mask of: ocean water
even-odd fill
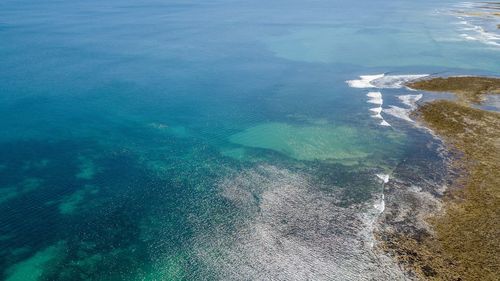
[[[393,169],[417,152],[431,161],[439,154],[430,144],[439,142],[407,116],[416,103],[429,98],[404,88],[401,83],[417,75],[454,74],[500,75],[500,48],[490,18],[464,19],[464,11],[479,3],[452,1],[347,1],[335,0],[295,1],[258,1],[224,0],[192,1],[154,0],[64,1],[4,0],[0,2],[0,275],[3,280],[372,280],[405,279],[404,273],[376,248],[372,232],[378,216],[384,209],[383,185],[391,179]]]

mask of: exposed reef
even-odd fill
[[[483,77],[450,77],[428,79],[410,83],[406,86],[414,89],[438,92],[452,92],[458,96],[458,101],[437,100],[423,104],[412,115],[423,123],[442,139],[447,148],[445,153],[452,156],[447,166],[448,174],[443,181],[434,181],[434,184],[421,184],[430,181],[420,180],[418,186],[408,183],[405,189],[403,184],[395,181],[387,186],[388,208],[384,215],[378,235],[383,242],[381,247],[400,262],[415,279],[434,280],[496,280],[500,274],[500,203],[500,113],[473,108],[472,104],[481,102],[485,94],[500,94],[500,79]],[[432,168],[418,172],[420,178],[432,178],[436,170]],[[440,194],[439,184],[448,187],[444,193]],[[405,208],[390,205],[397,204],[398,200],[405,203]],[[429,173],[423,176],[420,172]]]
[[[407,86],[413,89],[436,92],[451,92],[455,94],[461,102],[465,102],[480,103],[482,100],[485,94],[500,94],[500,79],[487,77],[473,77],[465,76],[463,77],[457,77],[437,78],[421,80],[409,83]]]

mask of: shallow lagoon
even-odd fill
[[[387,174],[416,151],[433,159],[437,153],[426,146],[433,138],[406,121],[382,113],[391,127],[380,126],[380,120],[373,118],[366,94],[370,89],[349,88],[345,80],[357,79],[359,75],[391,72],[403,74],[452,73],[500,74],[500,50],[480,42],[463,40],[452,16],[445,13],[456,6],[454,1],[376,1],[317,1],[306,3],[295,1],[223,1],[195,2],[151,1],[65,2],[3,1],[0,5],[0,126],[0,264],[4,280],[242,280],[251,276],[280,280],[397,278],[402,275],[394,265],[373,252],[370,228],[380,207],[383,182],[376,175]],[[403,89],[382,89],[384,106],[404,106],[396,96],[408,93]]]

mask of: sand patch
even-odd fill
[[[363,158],[369,156],[370,152],[368,147],[359,140],[365,139],[366,134],[353,127],[341,126],[336,127],[328,126],[299,126],[282,123],[265,123],[245,130],[230,137],[230,142],[249,147],[268,149],[281,153],[298,160],[327,160],[331,159],[335,160],[344,159]]]

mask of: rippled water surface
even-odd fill
[[[406,116],[421,96],[401,86],[409,74],[500,74],[500,48],[478,37],[474,40],[465,37],[458,9],[471,8],[457,1],[294,1],[231,1],[225,0],[193,1],[30,1],[3,0],[0,4],[0,263],[2,280],[383,280],[405,278],[393,261],[374,250],[373,226],[384,207],[383,185],[395,167],[417,152],[432,160],[438,154],[427,145],[435,141]],[[379,74],[377,80],[358,76]],[[469,21],[478,26],[483,21]]]

